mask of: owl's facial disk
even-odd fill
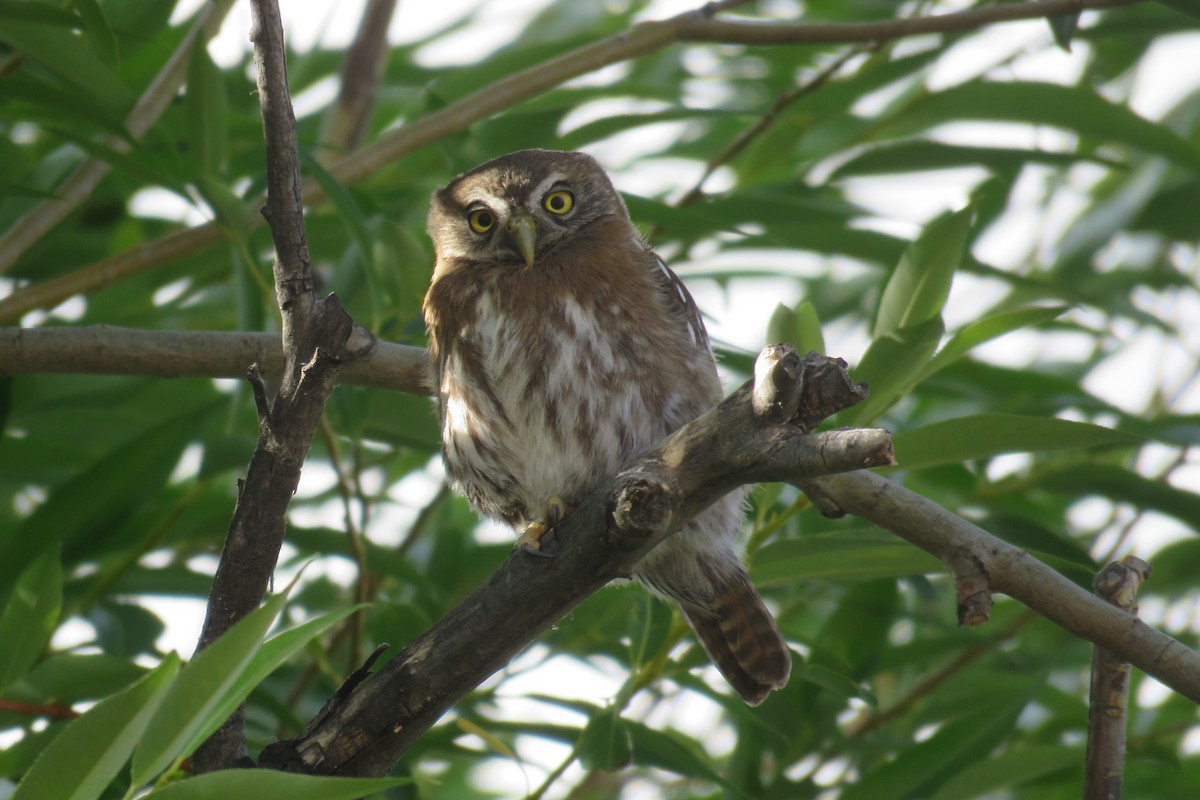
[[[472,250],[480,250],[494,256],[519,256],[527,267],[532,267],[541,253],[565,233],[576,208],[575,195],[562,173],[555,171],[533,185],[518,181],[498,193],[485,184],[471,187],[461,199],[465,204],[464,225],[471,235],[468,239]]]
[[[459,177],[435,194],[428,226],[440,258],[463,259],[471,262],[527,268],[543,263],[551,251],[564,241],[577,240],[595,220],[624,213],[624,205],[599,166],[585,154],[535,150],[518,152],[489,162]]]

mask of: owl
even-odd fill
[[[538,536],[639,452],[714,406],[723,396],[707,334],[696,305],[681,281],[639,236],[619,195],[598,162],[583,153],[527,150],[500,157],[457,177],[433,196],[427,227],[437,255],[431,285],[423,303],[446,469],[454,486],[479,512],[513,526],[530,552],[536,552]],[[737,491],[716,503],[650,552],[637,566],[633,577],[654,594],[678,605],[719,671],[748,704],[756,705],[788,681],[791,654],[740,560],[736,546],[744,496]]]

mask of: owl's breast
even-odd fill
[[[633,319],[625,309],[564,294],[538,307],[512,312],[488,292],[479,296],[471,323],[458,331],[442,354],[439,390],[444,454],[450,474],[470,500],[488,514],[518,524],[544,515],[547,500],[557,495],[572,505],[632,456],[709,407],[716,375],[697,381],[688,365],[665,363],[651,324]]]

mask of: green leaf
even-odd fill
[[[799,354],[804,355],[811,351],[825,354],[825,345],[818,315],[812,303],[806,301],[799,304],[794,311],[781,303],[776,308],[768,322],[766,340],[771,343],[787,343],[793,345]]]
[[[646,594],[638,594],[634,603],[635,609],[629,621],[630,653],[630,665],[635,669],[642,667],[651,661],[660,650],[670,629],[674,614],[670,606]]]
[[[845,698],[863,698],[864,694],[860,685],[848,676],[823,665],[802,663],[793,665],[790,680],[798,680],[813,684],[837,696]]]
[[[123,114],[132,104],[133,96],[118,76],[91,48],[86,46],[71,32],[52,25],[45,25],[9,19],[0,29],[0,39],[32,58],[65,81],[96,99],[110,112]]]
[[[211,800],[216,797],[225,800],[262,800],[266,798],[286,798],[290,800],[353,800],[386,791],[392,788],[412,783],[412,778],[354,778],[309,776],[269,770],[245,769],[219,771],[176,782],[148,795],[156,800]]]
[[[1079,769],[1084,762],[1085,754],[1081,748],[1059,745],[1037,745],[995,755],[967,767],[949,779],[934,796],[931,800],[974,800],[984,795],[997,794],[1062,770]]]
[[[19,578],[0,619],[0,683],[0,691],[23,675],[36,661],[48,644],[55,628],[62,608],[62,573],[59,548],[54,548],[33,563]]]
[[[873,340],[856,368],[852,370],[854,380],[866,380],[869,385],[869,398],[864,402],[837,415],[838,424],[854,427],[869,424],[917,384],[926,369],[945,329],[940,317],[934,317],[912,327],[897,329]]]
[[[898,466],[904,469],[918,469],[936,465],[988,458],[1002,453],[1023,452],[1040,452],[1111,445],[1137,445],[1146,442],[1142,437],[1092,424],[1051,418],[1001,414],[979,414],[940,422],[895,434],[893,441]]]
[[[1088,86],[1064,86],[1050,83],[1007,81],[1003,82],[973,81],[931,94],[897,108],[893,117],[885,126],[888,133],[926,130],[944,122],[975,119],[1050,125],[1076,132],[1087,141],[1118,142],[1161,156],[1194,170],[1200,169],[1200,150],[1167,127],[1138,116],[1126,106],[1111,102]]]
[[[190,741],[182,748],[186,752],[192,752],[213,731],[223,723],[262,681],[316,637],[364,606],[360,605],[327,613],[278,634],[265,641],[254,655],[246,669],[236,676],[236,680],[211,708]]]
[[[611,707],[592,717],[580,736],[578,750],[580,761],[586,769],[613,771],[620,769],[629,764],[632,754],[632,741],[629,724],[620,717],[618,708]]]
[[[974,211],[968,207],[956,212],[946,214],[928,225],[922,233],[906,250],[889,279],[882,294],[872,336],[877,339],[900,329],[912,327],[939,316],[948,296],[953,276],[962,261]]]
[[[373,272],[375,268],[373,261],[375,250],[372,237],[368,228],[366,215],[352,193],[314,158],[305,150],[301,150],[301,158],[305,171],[311,173],[335,207],[357,245],[361,256],[368,270]]]
[[[982,711],[947,723],[928,739],[901,750],[895,758],[863,776],[860,781],[848,787],[841,796],[842,800],[871,800],[927,796],[944,781],[968,765],[984,760],[1000,741],[1010,734],[1015,722],[1027,703],[1033,689],[1027,688],[1020,696],[1006,697],[1001,692]]]
[[[1113,165],[1113,161],[1086,154],[1064,153],[1031,149],[961,145],[921,139],[885,143],[862,152],[838,166],[832,174],[833,178],[900,173],[977,166],[983,166],[993,171],[1014,170],[1026,164],[1035,163],[1064,167],[1083,162],[1090,162]]]
[[[214,719],[214,709],[229,702],[229,696],[237,686],[248,694],[250,687],[238,683],[259,651],[263,637],[285,604],[288,594],[280,593],[269,598],[265,604],[248,615],[193,658],[183,670],[148,727],[141,746],[134,752],[132,786],[143,786],[177,760],[186,756],[221,724],[223,718]]]
[[[122,444],[59,486],[0,546],[0,587],[5,587],[36,558],[61,541],[68,564],[73,547],[78,547],[90,536],[101,536],[114,518],[128,515],[167,479],[185,445],[194,435],[193,427],[181,425],[181,419],[173,418]]]
[[[91,41],[101,56],[109,66],[115,69],[119,67],[120,60],[117,40],[107,18],[97,0],[75,0],[75,8],[83,22],[85,28]]]
[[[1080,497],[1100,495],[1116,502],[1127,502],[1144,509],[1153,509],[1181,520],[1193,530],[1200,530],[1200,496],[1194,492],[1177,488],[1164,481],[1147,478],[1127,469],[1112,465],[1096,464],[1084,464],[1057,471],[1038,473],[1036,488],[1074,494]]]
[[[104,700],[66,727],[59,736],[44,749],[16,790],[12,800],[90,800],[101,795],[125,763],[142,735],[165,693],[169,690],[180,663],[177,655],[169,654],[158,667],[127,689]]]
[[[944,566],[937,558],[889,534],[875,530],[840,531],[835,534],[818,534],[772,542],[758,551],[751,569],[751,576],[755,584],[762,587],[778,585],[790,586],[813,580],[846,581],[940,573],[944,571]]]
[[[1066,305],[1052,307],[1032,307],[1003,312],[988,316],[968,324],[956,332],[941,348],[921,373],[919,380],[923,380],[964,355],[972,349],[986,342],[1016,330],[1048,322],[1058,317],[1066,310]]]
[[[1081,12],[1077,12],[1051,17],[1047,19],[1056,43],[1066,52],[1071,52],[1071,42],[1078,27]]]
[[[658,731],[639,722],[625,721],[632,744],[633,763],[643,766],[657,767],[683,775],[707,780],[724,786],[728,786],[708,757],[695,742],[671,734]]]
[[[186,92],[184,101],[188,119],[189,153],[193,158],[199,175],[212,176],[219,173],[225,157],[229,127],[228,104],[222,71],[213,63],[206,47],[198,46],[193,48],[189,67]]]

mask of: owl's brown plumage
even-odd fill
[[[446,468],[456,488],[482,512],[520,529],[543,516],[552,497],[573,506],[638,452],[704,412],[722,398],[715,365],[700,315],[682,283],[638,236],[622,200],[599,165],[586,154],[533,150],[507,154],[460,176],[435,194],[427,225],[438,257],[424,305]],[[734,550],[743,496],[736,492],[717,503],[655,549],[638,566],[634,576],[651,591],[678,603],[721,673],[748,703],[757,704],[787,681],[791,656]]]

